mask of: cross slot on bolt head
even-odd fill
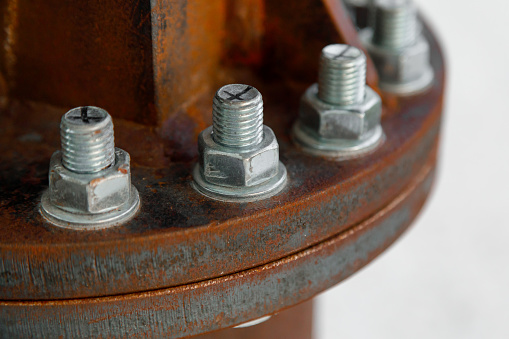
[[[305,151],[312,154],[329,156],[339,159],[343,159],[361,155],[377,147],[383,141],[383,133],[380,125],[381,111],[381,99],[373,90],[366,85],[366,58],[363,52],[357,48],[348,45],[334,44],[325,47],[321,52],[318,83],[311,86],[302,97],[299,112],[299,118],[293,128],[294,141]]]
[[[213,126],[206,129],[200,134],[198,142],[199,152],[199,162],[195,167],[193,173],[193,187],[199,192],[214,199],[232,202],[245,202],[264,199],[274,195],[282,190],[286,182],[286,170],[284,166],[279,160],[279,146],[272,130],[263,124],[263,102],[262,97],[258,90],[252,86],[240,84],[230,84],[219,89],[213,99]]]

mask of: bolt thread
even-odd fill
[[[111,117],[105,110],[95,107],[78,107],[67,112],[62,118],[60,128],[61,133],[62,163],[64,167],[71,171],[78,173],[93,173],[98,172],[112,165],[115,161],[115,152],[113,126]]]
[[[354,47],[346,45],[335,44],[326,46],[322,51],[319,68],[318,93],[318,97],[323,101],[335,105],[344,106],[358,103],[363,101],[365,96],[366,68],[366,58],[363,52]]]
[[[374,9],[374,15],[373,44],[392,49],[401,49],[413,44],[417,38],[418,34],[418,24],[416,7],[411,0],[377,0]]]
[[[245,85],[234,85],[223,86],[215,95],[213,101],[213,138],[215,142],[226,147],[242,148],[246,148],[254,146],[260,143],[263,138],[263,102],[261,94],[253,87]]]

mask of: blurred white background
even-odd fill
[[[446,54],[448,70],[448,82],[439,174],[433,194],[413,227],[392,247],[370,265],[346,281],[320,296],[315,317],[315,339],[384,338],[509,338],[509,176],[509,2],[505,0],[415,0],[439,37]]]

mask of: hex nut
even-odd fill
[[[358,140],[363,138],[370,131],[379,125],[381,114],[381,99],[378,94],[368,87],[366,87],[366,94],[363,103],[339,107],[334,105],[329,104],[321,100],[317,97],[318,87],[315,83],[306,91],[301,100],[299,115],[302,123],[310,132],[318,138],[323,139],[341,139]]]
[[[131,194],[130,171],[130,157],[128,153],[118,148],[115,148],[115,161],[113,165],[106,169],[100,172],[91,174],[83,174],[72,172],[65,168],[62,164],[62,154],[59,150],[53,154],[50,163],[49,188],[49,195],[51,203],[55,206],[63,210],[74,213],[83,214],[95,214],[107,212],[118,208],[124,204],[129,200]]]
[[[429,44],[423,36],[419,36],[414,44],[400,50],[395,50],[377,46],[372,43],[372,31],[369,29],[364,29],[359,35],[361,40],[366,47],[378,71],[380,80],[380,87],[389,91],[396,92],[408,92],[408,93],[425,89],[430,85],[433,79],[434,73],[429,61],[430,57],[430,49]]]
[[[279,146],[274,132],[268,127],[264,125],[263,130],[264,136],[261,143],[250,149],[239,149],[236,151],[218,144],[212,139],[212,127],[207,128],[200,134],[198,142],[200,157],[200,172],[206,182],[217,185],[228,187],[250,187],[258,185],[269,180],[278,174],[279,159]]]

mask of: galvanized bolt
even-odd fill
[[[263,124],[263,102],[262,97],[258,90],[251,86],[239,84],[230,84],[219,89],[216,93],[213,100],[213,125],[202,132],[199,137],[198,141],[200,161],[195,167],[193,174],[194,181],[193,186],[197,191],[214,199],[233,202],[243,202],[264,199],[277,194],[285,186],[287,173],[285,167],[279,160],[279,146],[272,130]]]
[[[401,94],[411,94],[425,90],[430,86],[434,78],[434,74],[430,64],[430,51],[428,43],[421,34],[421,25],[417,17],[417,10],[412,0],[375,0],[372,9],[373,21],[370,28],[362,30],[359,35],[367,49],[379,73],[380,87],[383,91]]]
[[[43,195],[41,203],[41,213],[49,221],[58,226],[76,229],[96,229],[116,225],[129,219],[135,214],[139,206],[139,196],[135,187],[131,185],[130,166],[130,158],[128,153],[114,146],[113,123],[110,115],[104,110],[97,107],[85,106],[72,109],[63,116],[60,125],[62,150],[54,153],[51,159],[49,177],[49,188]]]
[[[378,0],[373,8],[374,12],[373,44],[393,49],[401,49],[409,46],[416,42],[418,35],[418,28],[417,11],[413,2],[409,0]]]
[[[111,117],[105,110],[95,107],[84,106],[72,109],[63,116],[60,127],[61,136],[62,158],[62,163],[64,167],[71,171],[78,173],[94,173],[102,170],[112,165],[115,160],[115,154],[113,125]]]
[[[294,140],[306,151],[313,154],[323,155],[342,159],[360,155],[376,147],[383,139],[383,132],[380,125],[381,111],[381,99],[373,90],[366,85],[366,58],[363,52],[352,46],[335,44],[324,47],[321,53],[318,84],[311,85],[302,97],[298,120],[294,126],[293,131]]]
[[[360,50],[354,47],[347,45],[334,44],[326,46],[321,52],[318,82],[318,97],[325,102],[335,105],[342,106],[355,104],[363,101],[365,96],[366,66],[366,57]]]
[[[213,101],[213,138],[217,143],[226,147],[239,148],[245,148],[254,146],[260,143],[263,138],[263,102],[261,94],[252,86],[234,84],[222,87],[215,95]]]

